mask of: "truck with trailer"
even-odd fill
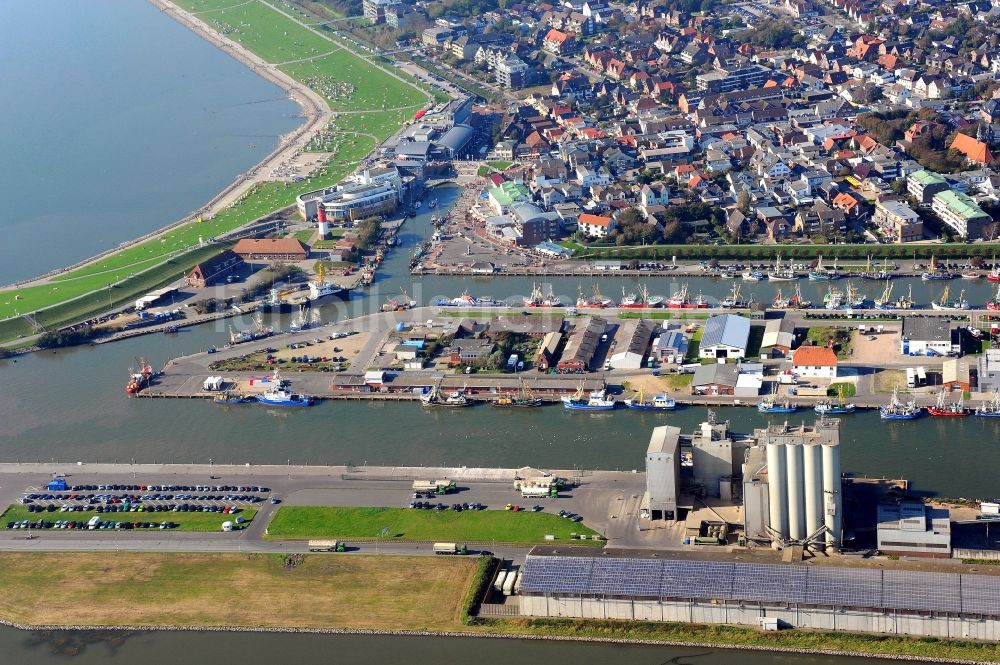
[[[310,552],[346,552],[346,545],[344,542],[335,540],[310,540],[308,543],[308,548]]]
[[[457,490],[456,482],[445,479],[443,480],[434,480],[432,481],[418,480],[413,481],[412,489],[417,492],[429,492],[439,494],[445,494]]]
[[[433,551],[435,555],[464,555],[468,553],[467,547],[463,544],[451,543],[435,543],[433,546]]]
[[[521,479],[515,480],[514,485],[515,491],[520,491],[525,498],[553,497],[558,497],[558,492],[565,486],[565,482],[560,478],[553,476],[538,477]]]
[[[494,591],[498,593],[502,592],[505,581],[508,574],[508,571],[502,568],[498,573],[494,583]]]
[[[517,567],[512,567],[508,572],[504,581],[502,591],[504,596],[509,596],[513,595],[515,583],[519,574],[519,571]]]

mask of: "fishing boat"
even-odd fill
[[[735,279],[739,273],[735,269],[730,267],[726,269],[719,273],[719,277],[726,279]]]
[[[339,296],[345,292],[345,288],[333,283],[329,283],[325,281],[325,270],[321,264],[317,270],[317,280],[309,282],[308,287],[309,290],[308,301],[311,305],[317,305]]]
[[[632,410],[655,411],[667,411],[676,409],[676,401],[670,398],[665,394],[657,394],[652,401],[644,400],[644,392],[641,388],[636,399],[628,399],[624,400],[625,407]]]
[[[282,298],[288,292],[279,292],[277,288],[272,288],[269,292],[268,298],[260,302],[258,306],[258,311],[270,313],[284,313],[292,310],[292,304]]]
[[[550,286],[549,291],[543,294],[540,285],[534,283],[532,293],[529,297],[525,297],[523,300],[525,307],[563,307],[564,305],[560,299],[553,293]]]
[[[287,381],[281,379],[279,372],[275,369],[270,385],[267,390],[256,398],[256,402],[270,406],[293,407],[309,407],[315,405],[315,399],[311,396],[292,392],[287,387]]]
[[[724,308],[742,308],[746,306],[746,303],[742,297],[739,283],[734,283],[730,294],[720,302],[720,306]]]
[[[789,307],[801,309],[808,309],[813,303],[802,296],[800,288],[797,283],[795,287],[795,292],[789,299]]]
[[[844,293],[838,289],[832,286],[830,286],[823,298],[823,302],[826,309],[830,310],[841,309],[844,305]]]
[[[868,254],[865,271],[858,273],[858,276],[863,279],[884,281],[893,278],[888,268],[887,261],[884,261],[883,267],[880,269],[874,269],[871,262],[872,257]]]
[[[777,401],[776,386],[775,391],[771,394],[764,397],[757,403],[757,408],[760,413],[783,414],[793,413],[797,410],[797,406],[791,403],[787,398],[782,402]]]
[[[213,403],[219,405],[225,405],[251,403],[256,402],[258,398],[251,396],[246,396],[231,392],[225,392],[215,396],[213,399]]]
[[[402,295],[402,299],[394,298],[390,298],[381,306],[382,312],[403,311],[414,308],[416,306],[416,302],[412,300],[406,291],[401,286],[400,290]]]
[[[644,285],[640,285],[638,297],[635,293],[626,294],[624,287],[622,289],[623,298],[618,306],[621,308],[632,309],[643,309],[649,307],[649,296],[648,291]],[[660,301],[662,304],[662,297]]]
[[[838,386],[838,399],[835,401],[828,399],[820,400],[814,407],[814,411],[821,415],[841,415],[853,413],[857,409],[855,404],[844,401],[842,387]]]
[[[747,270],[742,273],[742,277],[743,281],[750,282],[759,282],[765,278],[765,275],[761,272],[757,270]]]
[[[607,397],[605,390],[601,389],[592,391],[589,396],[585,396],[582,385],[573,396],[563,396],[561,400],[564,408],[571,410],[600,411],[607,411],[614,410],[616,406],[616,401]]]
[[[848,308],[863,308],[866,298],[866,296],[855,289],[852,283],[848,281],[845,298],[845,303]]]
[[[437,199],[435,198],[428,203],[428,208],[431,209],[435,209],[437,206]]]
[[[886,285],[881,297],[874,302],[876,309],[882,310],[901,309],[912,309],[914,304],[912,297],[912,286],[909,287],[907,296],[901,296],[893,301],[892,296],[892,292],[893,288],[890,282],[886,280]]]
[[[681,287],[674,295],[667,299],[666,304],[668,308],[677,309],[703,309],[711,307],[706,298],[700,291],[695,298],[690,298],[688,286],[685,282]]]
[[[817,263],[815,268],[808,273],[807,277],[809,281],[827,281],[837,279],[839,278],[839,272],[825,268],[822,263],[822,255],[817,256]]]
[[[787,309],[790,305],[791,299],[783,296],[781,289],[779,289],[772,302],[772,309]]]
[[[995,256],[993,262],[993,267],[990,272],[986,275],[986,279],[991,282],[1000,282],[1000,264],[997,264]]]
[[[502,395],[492,402],[492,406],[500,408],[530,408],[539,407],[543,405],[542,399],[534,395],[528,388],[522,379],[518,393],[511,395]]]
[[[855,413],[856,407],[853,403],[837,403],[827,399],[819,401],[814,407],[814,411],[821,415],[838,415]]]
[[[997,292],[992,299],[988,300],[986,304],[986,308],[993,311],[1000,311],[1000,286],[998,286]]]
[[[1000,391],[995,391],[992,400],[982,402],[980,406],[976,408],[972,415],[979,417],[986,417],[991,418],[995,417],[1000,418]]]
[[[952,279],[952,275],[949,273],[941,271],[933,272],[928,272],[926,271],[921,274],[921,281],[935,281],[948,280]]]
[[[130,368],[129,373],[129,378],[125,390],[127,394],[132,395],[137,394],[149,386],[154,373],[151,365],[147,362],[145,358],[135,358],[139,370]]]
[[[900,400],[898,396],[898,389],[894,387],[890,403],[879,408],[881,420],[914,420],[919,418],[921,411],[916,405],[915,401],[911,400],[905,403]]]
[[[790,281],[796,280],[799,276],[792,270],[790,264],[788,268],[782,268],[780,254],[776,255],[775,264],[773,270],[769,272],[767,276],[768,280],[773,282]]]
[[[593,296],[588,298],[583,295],[581,286],[578,291],[577,308],[605,308],[614,306],[614,301],[603,296],[600,291],[599,286],[596,282],[593,286]]]
[[[264,325],[260,316],[253,318],[254,327],[243,331],[234,331],[232,327],[229,328],[229,344],[233,345],[253,341],[269,337],[274,334],[273,328]]]
[[[445,395],[440,390],[439,386],[435,386],[425,393],[421,395],[421,404],[425,407],[433,407],[458,408],[472,406],[473,402],[466,397],[464,390],[460,391],[457,390]]]
[[[946,285],[939,300],[931,302],[931,308],[938,311],[949,310],[966,310],[970,308],[969,302],[964,297],[964,291],[961,291],[958,299],[949,300],[949,287]]]
[[[968,416],[969,412],[964,406],[964,401],[961,395],[957,402],[946,402],[946,394],[943,390],[938,392],[935,405],[926,408],[927,412],[932,416],[939,417],[961,417]]]
[[[968,271],[960,274],[961,279],[973,280],[982,278],[982,274],[978,272],[972,271]]]

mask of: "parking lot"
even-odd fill
[[[18,505],[7,510],[4,528],[12,530],[24,529],[87,530],[130,529],[168,529],[187,528],[191,530],[218,529],[224,519],[230,522],[228,530],[240,530],[270,494],[270,488],[253,485],[176,485],[154,484],[87,484],[67,486],[64,491],[28,487],[17,501]]]

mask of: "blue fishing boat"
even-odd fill
[[[989,402],[983,402],[980,407],[976,408],[973,413],[976,417],[1000,418],[1000,392],[995,392],[993,399]]]
[[[588,397],[584,397],[582,386],[575,395],[562,397],[562,403],[565,408],[571,410],[600,411],[607,411],[614,410],[616,406],[616,402],[612,399],[607,398],[605,390],[598,390],[592,391]]]
[[[279,372],[275,370],[270,387],[262,394],[256,398],[259,403],[271,406],[292,407],[308,407],[315,405],[315,400],[312,396],[294,393],[287,388],[287,382],[281,379]]]
[[[676,401],[670,398],[665,394],[657,394],[651,402],[644,399],[644,394],[641,389],[637,399],[628,399],[624,400],[625,407],[632,410],[653,411],[667,411],[676,409]]]
[[[829,400],[822,400],[814,406],[814,410],[817,414],[824,415],[841,415],[854,413],[856,409],[856,405],[849,403],[835,403]]]
[[[901,402],[898,397],[898,390],[894,388],[890,403],[880,407],[880,418],[883,420],[914,420],[920,417],[921,411],[913,400],[905,403]]]
[[[783,414],[794,413],[797,409],[796,405],[792,404],[787,399],[782,403],[777,402],[775,393],[773,393],[761,399],[757,406],[759,412],[773,414]]]

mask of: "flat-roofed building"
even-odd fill
[[[884,237],[898,243],[913,242],[923,240],[923,224],[918,214],[909,207],[904,201],[882,201],[877,203],[872,220],[878,226]]]
[[[667,519],[672,520],[677,518],[678,495],[680,490],[680,472],[681,466],[680,443],[680,428],[673,426],[662,426],[654,428],[647,449],[646,457],[647,495],[650,518],[654,520]]]
[[[982,237],[984,228],[993,221],[990,215],[983,211],[968,195],[955,191],[949,190],[940,192],[934,195],[931,205],[932,210],[950,227],[959,235],[968,240],[976,240]]]
[[[924,170],[920,170],[912,173],[907,176],[907,190],[917,201],[921,205],[926,206],[930,205],[935,194],[944,191],[948,189],[947,181],[940,175],[931,171]]]
[[[899,556],[913,556],[937,558],[951,558],[951,543],[950,514],[947,509],[930,508],[919,500],[904,500],[897,503],[879,503],[877,511],[877,548],[883,554]]]

